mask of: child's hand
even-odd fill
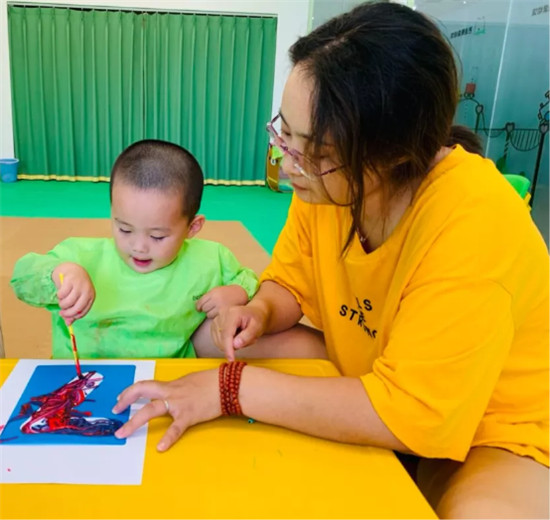
[[[58,290],[57,294],[59,305],[61,309],[60,314],[64,319],[67,325],[71,325],[75,320],[84,317],[90,309],[95,299],[95,290],[91,280],[86,270],[78,264],[68,262],[59,265],[52,271],[52,279]],[[62,272],[64,279],[62,285],[59,276]]]
[[[248,296],[245,290],[240,285],[228,285],[213,288],[201,297],[196,304],[196,309],[200,312],[205,312],[209,319],[215,318],[219,313],[222,308],[237,305],[245,305],[248,301]]]

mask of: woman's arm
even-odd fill
[[[377,446],[407,452],[407,447],[400,442],[383,423],[373,407],[360,380],[356,378],[340,377],[307,377],[293,376],[254,366],[246,366],[243,370],[239,396],[243,413],[260,421],[331,440]],[[117,437],[127,437],[152,418],[165,414],[167,409],[174,419],[158,446],[159,451],[164,451],[174,444],[190,426],[213,419],[221,415],[218,374],[218,369],[194,373],[171,382],[146,381],[136,383],[124,391],[113,411],[118,414],[142,396],[152,400],[132,417],[117,433]]]
[[[240,393],[240,403],[244,414],[260,421],[284,427],[319,437],[342,442],[373,445],[400,451],[408,451],[407,447],[398,440],[385,425],[376,412],[360,380],[352,377],[305,377],[288,375],[259,367],[247,366],[243,371]]]
[[[283,331],[288,329],[295,325],[301,318],[303,314],[299,305],[292,293],[285,288],[273,281],[264,281],[254,298],[249,302],[248,306],[257,308],[264,312],[266,316],[265,333],[270,334]]]

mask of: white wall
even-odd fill
[[[69,5],[104,8],[137,9],[157,11],[167,10],[181,12],[187,12],[241,14],[265,14],[276,15],[278,19],[273,102],[273,112],[278,110],[285,80],[290,68],[287,53],[288,49],[297,38],[307,33],[309,21],[310,0],[243,0],[239,1],[221,0],[154,0],[89,0],[85,1],[55,0],[49,2],[42,0],[24,3],[28,5]],[[13,157],[14,153],[9,55],[7,14],[7,0],[0,0],[0,157]]]
[[[341,14],[350,10],[354,7],[364,2],[366,0],[312,0],[313,4],[312,15],[312,28],[316,28],[333,17]]]
[[[533,9],[542,8],[548,4],[547,0],[415,0],[416,8],[422,12],[443,21],[461,22],[468,23],[483,19],[488,23],[505,23],[527,25],[548,25],[548,12],[533,15]]]

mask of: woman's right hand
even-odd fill
[[[91,280],[86,270],[76,263],[67,262],[59,265],[54,269],[51,276],[54,283],[58,290],[57,295],[60,308],[60,314],[64,319],[67,325],[71,325],[75,320],[84,317],[88,312],[92,306],[95,299],[95,289]],[[63,274],[63,283],[61,283],[60,274]]]
[[[244,306],[234,306],[222,309],[216,318],[212,321],[211,332],[212,338],[216,346],[224,353],[227,360],[234,361],[235,357],[235,351],[249,346],[265,333],[269,319],[269,315],[266,308],[262,305],[256,302],[252,302]]]

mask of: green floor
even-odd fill
[[[109,218],[109,184],[102,183],[44,181],[20,181],[13,183],[0,183],[0,216],[80,218]],[[200,212],[211,220],[239,220],[251,233],[270,255],[285,220],[291,197],[289,193],[276,193],[265,187],[211,186],[206,186]]]

